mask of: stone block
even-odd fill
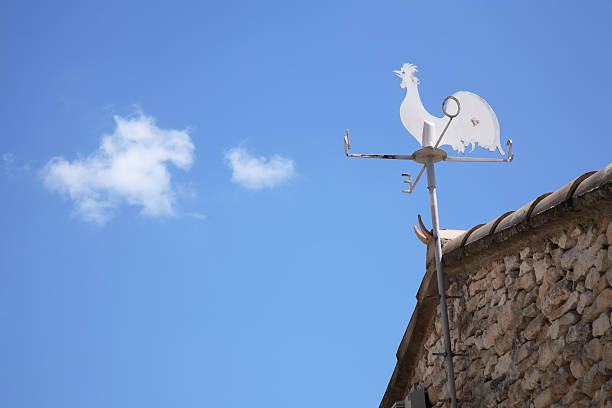
[[[535,275],[532,269],[530,271],[523,274],[519,279],[519,288],[523,289],[527,292],[531,291],[536,285]]]
[[[505,267],[504,262],[500,260],[497,260],[492,262],[491,267],[490,269],[497,275],[504,274],[505,272]]]
[[[482,268],[481,268],[474,274],[473,279],[473,280],[477,281],[482,279],[490,273],[489,269],[485,267]]]
[[[491,285],[487,284],[487,287],[485,292],[484,293],[483,299],[481,303],[479,303],[479,307],[482,307],[491,302],[492,296],[493,298],[494,291],[493,287]]]
[[[553,321],[548,329],[548,334],[551,339],[556,339],[560,336],[562,336],[567,332],[568,328],[579,320],[577,313],[572,311],[567,313],[560,318]]]
[[[508,396],[510,407],[515,408],[524,407],[526,398],[530,394],[528,390],[523,389],[522,385],[522,381],[516,381],[509,387]],[[473,406],[478,406],[477,404]]]
[[[581,321],[576,323],[576,324],[569,327],[565,340],[569,345],[569,343],[578,342],[582,344],[585,344],[590,335],[591,329],[590,325],[586,324]]]
[[[512,366],[512,360],[511,353],[507,353],[498,358],[497,363],[493,371],[492,378],[497,379],[509,373]]]
[[[518,269],[519,269],[520,265],[519,264],[519,257],[516,255],[512,255],[504,257],[504,261],[505,269],[506,274],[513,270]]]
[[[526,371],[528,369],[536,364],[538,360],[538,353],[533,350],[528,356],[516,364],[515,365],[515,372],[518,373],[522,373]]]
[[[560,269],[556,267],[553,266],[548,268],[544,276],[544,282],[549,283],[547,284],[551,285],[557,282],[563,276]]]
[[[542,378],[543,372],[536,367],[530,367],[525,373],[522,378],[521,383],[523,389],[529,391],[533,390],[538,384],[541,378]]]
[[[494,278],[491,283],[494,289],[499,289],[504,286],[505,278],[505,276],[503,275],[499,275]]]
[[[584,291],[584,292],[580,294],[579,300],[577,304],[576,309],[579,314],[583,313],[586,307],[591,305],[596,296],[592,291]]]
[[[609,309],[612,304],[612,288],[607,288],[600,293],[593,302],[590,306],[586,307],[583,313],[581,320],[586,323],[589,323],[596,319],[600,314]]]
[[[612,378],[602,385],[602,386],[595,394],[592,401],[597,407],[606,408],[610,408],[612,405]]]
[[[498,408],[506,408],[510,407],[510,403],[508,399],[504,399],[504,400],[500,402],[495,406]]]
[[[580,235],[576,244],[570,249],[564,251],[561,257],[561,268],[568,270],[573,268],[579,257],[584,251],[586,246],[585,239],[585,235]]]
[[[538,312],[535,303],[531,303],[523,309],[523,316],[525,317],[532,318],[536,316]]]
[[[598,282],[600,278],[600,274],[595,267],[592,267],[587,274],[585,280],[585,285],[586,289],[592,290],[597,287]]]
[[[595,266],[599,271],[603,271],[607,264],[607,257],[605,251],[601,250],[602,247],[605,243],[605,238],[602,233],[590,246],[579,253],[577,258],[573,265],[573,280],[577,281],[584,277],[591,267]]]
[[[467,372],[463,371],[461,371],[455,378],[455,380],[456,388],[460,390],[467,381],[468,377]]]
[[[600,249],[597,254],[595,259],[594,266],[598,272],[605,272],[607,269],[612,263],[610,260],[608,256],[608,252],[609,248],[607,249]]]
[[[555,249],[550,251],[550,257],[551,255],[553,265],[558,268],[562,268],[562,256],[564,252],[561,248],[557,248]]]
[[[529,258],[532,253],[532,249],[529,247],[524,247],[519,253],[520,259],[523,260]]]
[[[609,315],[607,312],[603,312],[598,318],[593,321],[592,326],[592,333],[593,337],[600,337],[611,327]]]
[[[580,379],[581,378],[585,375],[586,369],[585,365],[581,359],[575,359],[577,360],[572,360],[570,363],[570,370],[572,374],[576,379]]]
[[[522,333],[526,340],[532,340],[536,338],[540,331],[544,323],[544,319],[542,315],[539,315],[532,319]]]
[[[498,360],[498,356],[494,353],[488,353],[482,356],[485,362],[485,366],[483,372],[484,376],[487,377],[491,375],[493,370],[496,365]]]
[[[569,236],[576,239],[581,236],[584,232],[584,229],[581,227],[583,226],[578,225],[570,232]]]
[[[513,296],[509,296],[509,300],[510,298],[517,306],[523,304],[524,301],[527,295],[527,292],[523,290],[518,290]]]
[[[527,260],[523,260],[520,264],[519,271],[519,277],[534,270],[533,264],[533,260],[531,259],[525,259]]]
[[[567,406],[567,408],[596,408],[592,406],[592,404],[591,399],[586,396],[583,395],[585,394],[581,394],[581,396],[576,399],[571,405]]]
[[[556,356],[550,342],[542,343],[538,349],[538,360],[537,364],[538,368],[544,370],[554,361]]]
[[[488,283],[486,279],[479,279],[481,280],[473,281],[469,286],[469,295],[472,296],[484,290],[488,287]]]
[[[599,338],[592,338],[586,345],[584,349],[584,357],[592,362],[597,362],[601,360],[602,356],[603,346]]]
[[[506,289],[504,288],[500,288],[502,289],[494,290],[490,301],[489,307],[497,306],[506,295]]]
[[[607,280],[608,279],[599,279],[597,286],[593,291],[593,293],[597,296],[606,289],[610,288],[609,287]]]
[[[557,401],[561,399],[566,393],[569,389],[571,385],[574,381],[574,379],[567,366],[559,367],[554,373],[554,371],[550,373],[551,383],[552,381],[551,388],[554,396],[554,400]]]
[[[562,352],[562,358],[567,362],[580,358],[583,352],[584,348],[584,344],[579,342],[575,342],[569,343],[566,342],[566,346]]]
[[[554,284],[548,291],[543,298],[541,304],[541,310],[543,314],[547,317],[554,313],[561,304],[566,301],[572,292],[571,285],[569,281],[564,279]]]
[[[542,259],[535,261],[533,265],[534,267],[535,276],[536,280],[537,283],[541,283],[545,274],[547,269],[551,266],[552,266],[552,259],[549,255],[545,255]]]
[[[562,406],[566,407],[578,399],[584,397],[584,395],[581,391],[582,387],[582,380],[575,380],[570,386],[568,390],[561,400]]]
[[[497,321],[503,333],[509,330],[513,327],[518,327],[520,324],[519,320],[521,316],[521,312],[515,303],[507,303],[500,307],[497,312]]]
[[[598,272],[605,272],[611,264],[610,259],[608,256],[608,249],[600,249],[595,257],[595,261],[593,263],[594,267],[597,271]]]
[[[612,342],[608,342],[603,346],[602,355],[602,360],[604,364],[604,365],[608,370],[612,370]]]
[[[481,300],[482,296],[482,294],[478,294],[470,297],[470,298],[466,304],[466,309],[468,313],[472,313],[476,311]]]
[[[532,353],[534,352],[533,342],[529,341],[527,342],[522,344],[517,350],[514,355],[514,364],[518,363],[522,361]]]
[[[585,374],[583,378],[583,383],[582,392],[588,396],[592,398],[597,390],[610,378],[606,373],[606,370],[602,363],[598,363],[593,365]]]
[[[482,359],[476,359],[470,364],[467,371],[469,379],[470,378],[476,378],[480,376],[482,374],[484,366]]]
[[[557,367],[561,367],[565,363],[562,356],[562,353],[566,345],[565,341],[563,337],[561,337],[551,342],[551,347],[554,355],[554,359],[553,361]]]
[[[477,336],[479,337],[475,337],[474,342],[475,347],[480,351],[484,349],[483,341],[482,336]]]
[[[548,388],[536,394],[533,400],[534,408],[548,408],[554,402],[554,398],[552,390]]]
[[[579,296],[577,292],[571,292],[568,298],[563,305],[558,308],[551,311],[548,316],[549,320],[553,320],[557,319],[569,311],[575,308],[578,302]]]
[[[518,300],[514,300],[517,304],[522,306],[523,308],[528,306],[528,305],[536,302],[538,294],[537,287],[530,291],[525,293],[525,297],[524,297],[522,302],[518,304]]]
[[[501,333],[500,331],[497,323],[495,323],[488,328],[483,335],[483,346],[485,349],[489,349],[493,346],[495,341],[500,337]]]
[[[514,332],[506,332],[499,340],[494,343],[495,350],[498,355],[502,355],[511,349],[516,336]]]
[[[577,241],[577,238],[574,238],[564,233],[565,234],[562,234],[558,241],[558,246],[563,249],[566,250],[571,248],[576,245]]]

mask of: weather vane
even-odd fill
[[[414,138],[418,141],[422,148],[409,155],[349,154],[350,146],[349,132],[347,129],[344,138],[345,154],[349,157],[356,157],[411,160],[424,165],[415,180],[407,173],[401,175],[409,178],[404,181],[410,188],[402,191],[411,194],[426,168],[431,211],[432,223],[432,232],[427,231],[419,216],[420,232],[415,226],[415,231],[420,240],[428,245],[433,239],[438,287],[440,301],[445,351],[437,354],[444,356],[446,360],[449,397],[439,402],[450,402],[452,408],[457,408],[457,401],[452,357],[465,354],[452,351],[446,300],[450,297],[445,294],[445,289],[441,259],[442,255],[439,231],[439,224],[434,163],[442,161],[465,162],[511,162],[514,157],[512,153],[512,140],[507,140],[508,152],[507,158],[490,158],[450,157],[439,146],[448,145],[457,152],[464,153],[466,146],[471,146],[471,153],[477,145],[490,151],[497,151],[502,155],[506,155],[500,144],[500,133],[497,117],[487,102],[473,93],[461,91],[445,98],[442,104],[444,116],[440,118],[432,115],[423,107],[418,90],[419,80],[416,76],[417,66],[405,63],[400,70],[392,71],[402,80],[400,87],[406,89],[406,95],[400,107],[400,117],[403,125]],[[441,133],[436,138],[436,129],[442,129]]]

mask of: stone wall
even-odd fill
[[[445,283],[448,295],[460,297],[448,300],[452,347],[455,352],[466,352],[467,356],[454,357],[457,392],[461,407],[518,407],[522,408],[561,407],[612,407],[612,163],[601,170],[584,174],[554,192],[543,194],[517,210],[504,213],[487,223],[476,226],[467,231],[441,231]],[[418,386],[424,386],[432,403],[448,398],[444,357],[433,355],[443,351],[439,304],[432,244],[427,247],[426,271],[417,294],[417,303],[396,354],[397,362],[379,408],[390,408]]]
[[[545,239],[538,238],[480,266],[478,270],[448,271],[454,278],[449,283],[448,294],[462,297],[448,302],[453,350],[467,351],[468,357],[455,357],[456,385],[459,398],[472,401],[461,406],[492,407],[611,407],[612,395],[612,245],[612,221],[594,219],[559,228]],[[433,323],[425,336],[421,355],[413,355],[415,363],[407,393],[418,384],[424,385],[432,402],[447,397],[444,357],[432,354],[444,351],[438,305]]]

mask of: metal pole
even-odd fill
[[[451,405],[452,408],[457,408],[457,403],[453,359],[451,347],[449,325],[445,289],[441,259],[441,242],[439,234],[439,224],[437,203],[435,174],[433,158],[429,157],[426,162],[428,186],[431,211],[434,243],[435,260],[441,313],[445,350],[445,354],[447,369],[447,380]]]

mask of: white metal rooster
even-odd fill
[[[447,113],[453,115],[459,111],[445,133],[438,145],[450,145],[455,151],[464,153],[466,146],[470,145],[473,152],[476,144],[491,151],[498,150],[502,155],[506,155],[500,144],[500,137],[499,124],[495,114],[487,102],[477,95],[464,91],[460,91],[453,94],[451,98],[456,98],[459,102],[459,107],[455,106],[452,114],[452,108],[448,107]],[[432,122],[436,129],[443,129],[448,121],[445,117],[439,118],[427,112],[423,106],[418,91],[419,80],[416,76],[417,69],[416,65],[405,63],[401,69],[393,72],[402,79],[400,87],[406,89],[406,96],[400,107],[400,117],[404,126],[413,137],[422,145],[422,134],[425,121]]]

